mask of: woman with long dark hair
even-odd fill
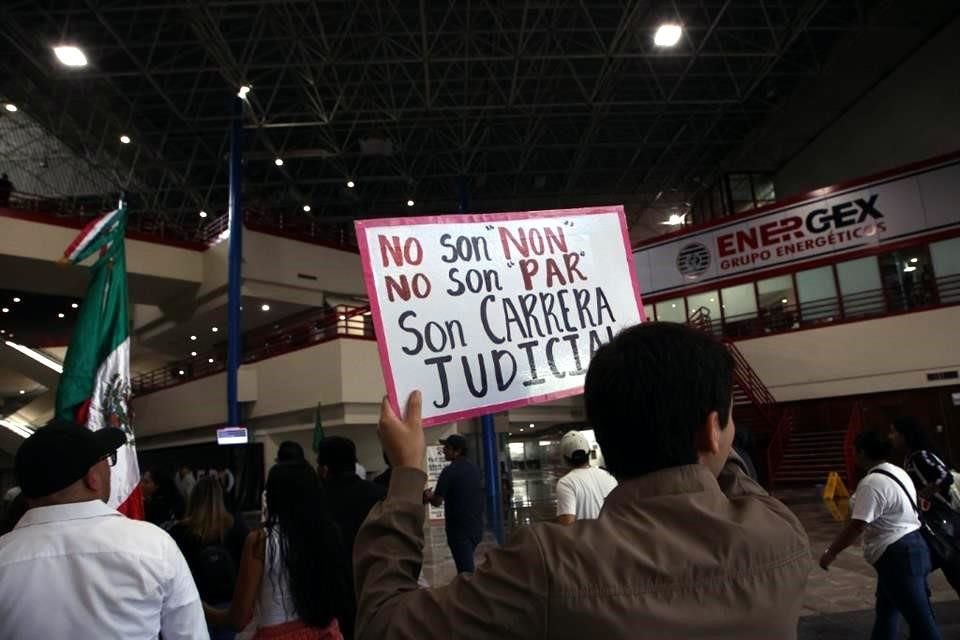
[[[921,520],[935,525],[938,520],[942,520],[954,510],[950,493],[954,480],[951,470],[947,463],[935,453],[921,425],[912,417],[899,417],[890,425],[889,438],[895,449],[905,452],[903,468],[913,481],[918,495]],[[941,569],[950,585],[960,596],[960,569],[955,562],[948,562],[932,553],[933,569]]]
[[[340,640],[343,636],[339,627],[352,628],[353,603],[347,568],[344,564],[339,532],[322,505],[321,490],[317,473],[305,461],[275,465],[270,471],[266,487],[266,522],[264,527],[250,533],[246,539],[240,564],[238,581],[229,610],[216,610],[204,604],[208,623],[217,626],[229,626],[240,632],[256,616],[257,631],[254,640]]]

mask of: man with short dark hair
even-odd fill
[[[300,462],[305,461],[305,455],[303,447],[298,443],[294,441],[283,441],[280,445],[278,449],[275,461],[277,463]]]
[[[344,545],[351,558],[355,538],[360,527],[372,507],[386,496],[386,488],[361,478],[354,472],[357,459],[355,442],[347,438],[336,436],[322,438],[317,447],[317,458],[318,472],[323,482],[325,495],[334,520],[340,528],[344,539]]]
[[[711,335],[670,323],[645,323],[625,330],[593,355],[585,381],[585,408],[610,470],[621,484],[609,494],[599,518],[563,527],[548,523],[519,528],[510,544],[488,552],[476,573],[436,589],[417,589],[415,571],[422,561],[424,511],[417,500],[423,483],[424,438],[420,418],[421,395],[416,391],[408,398],[404,419],[397,418],[386,398],[381,406],[380,435],[394,468],[387,500],[373,509],[358,536],[354,560],[357,581],[359,640],[406,638],[573,639],[585,635],[606,639],[699,637],[720,640],[763,638],[794,639],[810,562],[808,539],[797,518],[729,461],[735,429],[731,413],[734,362],[723,344]]]
[[[437,507],[443,504],[446,537],[458,573],[472,573],[474,569],[474,552],[482,538],[483,528],[483,498],[482,477],[480,471],[467,457],[467,439],[459,434],[453,434],[445,439],[439,439],[446,460],[451,463],[441,471],[435,488],[424,491],[423,500]]]
[[[29,509],[12,532],[0,538],[0,633],[5,640],[31,640],[35,638],[162,638],[169,640],[209,638],[198,592],[185,559],[170,536],[150,523],[127,519],[104,504],[110,496],[111,467],[116,461],[116,450],[127,442],[121,429],[108,428],[92,431],[70,422],[54,421],[24,440],[16,454],[16,472]]]

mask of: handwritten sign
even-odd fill
[[[412,390],[422,390],[424,426],[432,425],[581,393],[588,363],[596,350],[624,328],[642,321],[642,310],[622,206],[532,212],[366,220],[355,223],[389,397],[398,409]]]
[[[427,486],[431,488],[435,488],[442,470],[450,464],[445,458],[443,445],[430,445],[426,447],[427,469]],[[444,506],[436,507],[431,504],[427,507],[430,521],[443,521],[445,518]]]

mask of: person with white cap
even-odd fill
[[[557,522],[566,525],[572,524],[577,520],[596,519],[599,515],[606,497],[617,485],[617,481],[606,471],[590,464],[589,454],[591,447],[586,437],[578,431],[570,431],[561,438],[560,452],[570,469],[557,483]]]

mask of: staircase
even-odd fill
[[[830,471],[836,471],[845,476],[844,442],[846,435],[846,428],[830,430],[795,430],[786,443],[781,461],[774,478],[777,486],[794,486],[799,485],[810,486],[824,482]]]
[[[734,372],[733,405],[734,418],[738,431],[749,432],[753,441],[752,453],[761,475],[771,486],[778,477],[778,469],[785,445],[793,428],[793,416],[791,412],[780,407],[773,396],[735,344],[729,340],[722,340],[736,363]],[[719,331],[710,318],[709,310],[701,307],[687,320],[690,326],[715,335]],[[765,457],[759,454],[765,451]]]

